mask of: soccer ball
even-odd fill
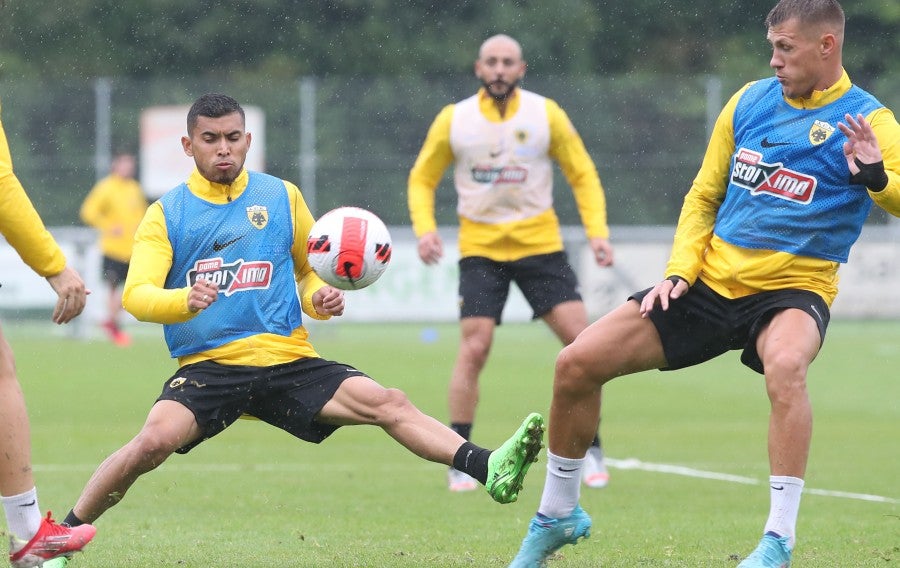
[[[374,283],[385,271],[391,258],[392,242],[388,229],[376,215],[364,209],[353,207],[339,207],[324,214],[316,221],[311,229],[307,243],[307,251],[310,264],[317,275],[329,285],[345,290],[354,290],[366,287]]]

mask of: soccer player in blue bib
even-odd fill
[[[806,385],[807,370],[822,345],[829,320],[829,307],[837,294],[838,268],[847,258],[873,202],[895,216],[900,215],[900,128],[892,112],[852,82],[843,68],[844,12],[836,0],[781,0],[766,17],[774,77],[747,84],[730,99],[718,118],[701,167],[684,202],[664,280],[634,296],[588,328],[557,359],[549,423],[548,467],[542,499],[512,567],[539,567],[556,550],[590,535],[591,519],[579,505],[578,473],[598,420],[600,388],[615,377],[652,369],[676,369],[698,364],[731,350],[742,350],[741,362],[763,375],[771,407],[769,422],[770,513],[757,548],[742,561],[739,568],[786,568],[790,563],[811,438],[812,412]]]
[[[354,367],[320,358],[311,344],[301,314],[319,320],[342,315],[345,305],[343,292],[324,283],[310,268],[305,247],[314,219],[296,185],[266,174],[248,171],[243,167],[251,141],[242,107],[231,96],[210,93],[197,99],[188,112],[183,148],[197,165],[190,178],[150,206],[138,229],[123,295],[123,306],[139,320],[162,323],[167,346],[181,367],[166,381],[139,434],[104,461],[91,478],[64,523],[73,526],[91,522],[120,501],[137,478],[162,464],[173,452],[184,453],[216,435],[243,416],[254,417],[309,442],[320,443],[342,425],[378,425],[407,449],[425,459],[463,469],[480,481],[495,500],[504,504],[516,500],[529,465],[536,460],[542,443],[543,418],[531,413],[511,438],[494,452],[472,445],[443,424],[418,410],[400,390],[385,388]]]

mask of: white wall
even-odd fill
[[[456,321],[458,314],[457,301],[457,253],[454,228],[441,229],[445,247],[445,257],[437,266],[425,266],[418,260],[415,238],[408,227],[391,227],[394,249],[391,265],[379,281],[367,289],[347,293],[348,308],[343,319],[347,321]],[[614,268],[600,268],[594,264],[580,230],[566,229],[570,260],[578,273],[586,305],[592,318],[598,317],[625,300],[630,293],[653,284],[661,278],[669,252],[673,229],[662,227],[614,227],[612,231],[616,262]],[[867,228],[853,250],[849,263],[841,268],[840,293],[832,309],[833,317],[864,318],[900,318],[900,305],[894,292],[900,279],[900,230],[892,226]],[[52,309],[55,296],[47,283],[28,269],[9,245],[0,240],[0,309],[39,308]],[[72,263],[82,274],[95,295],[91,297],[83,321],[96,324],[105,314],[104,290],[100,278],[100,257],[92,230],[83,228],[51,229]],[[504,315],[504,321],[528,321],[531,317],[531,311],[518,289],[513,287]]]

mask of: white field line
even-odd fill
[[[603,459],[608,467],[623,470],[637,470],[678,475],[689,477],[722,481],[748,485],[762,485],[764,481],[754,478],[697,469],[679,465],[644,462],[636,458],[617,459],[607,456]],[[245,463],[188,463],[168,462],[159,467],[159,471],[186,472],[220,472],[224,473],[245,472],[290,472],[320,470],[324,465],[311,463],[307,464]],[[900,504],[900,499],[868,494],[810,488],[806,487],[804,493],[822,496],[891,504]],[[37,472],[67,472],[80,471],[93,472],[97,465],[79,464],[34,464],[33,469]],[[423,464],[423,468],[431,464]],[[334,469],[342,469],[342,465]]]
[[[659,464],[644,462],[635,458],[631,458],[620,460],[605,456],[604,460],[608,467],[625,470],[638,470],[671,474],[751,485],[759,485],[763,483],[758,479],[716,472],[706,471],[682,466],[667,464]],[[829,490],[810,488],[804,488],[803,493],[830,497],[843,498],[874,502],[894,504],[900,504],[900,499],[876,495]]]

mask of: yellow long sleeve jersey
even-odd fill
[[[753,150],[736,152],[734,116],[742,96],[755,83],[748,83],[732,97],[719,115],[700,169],[685,199],[676,230],[673,247],[665,275],[684,277],[691,285],[698,277],[724,297],[736,298],[763,291],[783,289],[803,289],[819,294],[830,306],[837,294],[839,261],[831,259],[762,248],[748,248],[732,244],[716,234],[717,217],[733,174],[733,164],[738,161],[745,170],[749,167],[745,160],[755,160],[761,156]],[[892,215],[900,216],[900,127],[890,109],[882,107],[868,113],[866,119],[871,124],[882,152],[889,184],[881,191],[867,191],[874,203]],[[810,111],[810,142],[814,144],[823,138],[843,136],[832,124],[816,124],[817,111],[835,103],[851,90],[852,84],[845,71],[840,81],[823,91],[814,91],[809,99],[783,99],[790,108]],[[846,170],[843,154],[837,149],[828,159]],[[771,166],[765,165],[778,159],[762,157],[757,169],[782,166],[780,162]],[[851,186],[847,170],[845,191],[861,191]],[[761,148],[773,148],[764,137]],[[751,194],[757,191],[741,188]]]
[[[452,163],[457,162],[456,184],[459,203],[459,245],[461,257],[482,256],[498,261],[510,261],[529,256],[559,251],[563,248],[558,219],[552,205],[552,176],[529,193],[515,189],[503,197],[489,196],[509,210],[525,211],[519,218],[493,220],[475,217],[468,212],[478,209],[477,196],[470,195],[460,183],[460,175],[472,176],[476,184],[483,181],[494,186],[486,193],[497,190],[500,182],[507,178],[514,182],[525,169],[517,165],[517,160],[540,158],[537,145],[528,146],[538,134],[526,128],[515,127],[515,121],[522,119],[523,99],[537,96],[516,88],[502,117],[495,102],[482,87],[476,95],[477,110],[487,123],[483,130],[489,133],[475,144],[466,146],[453,143],[454,116],[468,100],[446,106],[434,120],[408,178],[408,205],[414,231],[417,236],[436,230],[435,209],[435,193],[446,169]],[[544,155],[557,162],[572,189],[587,236],[609,238],[605,195],[595,166],[567,115],[554,101],[540,97],[547,124],[540,127],[549,131]],[[502,132],[504,125],[512,125],[512,130],[496,140],[483,139]]]
[[[112,174],[96,183],[82,204],[80,214],[82,221],[100,231],[100,248],[104,255],[121,262],[129,262],[132,253],[134,234],[147,208],[147,201],[139,184],[136,180]]]
[[[165,215],[160,203],[156,202],[149,207],[137,231],[131,265],[123,290],[123,304],[126,310],[139,320],[165,324],[185,322],[198,315],[188,310],[189,286],[169,290],[164,287],[167,276],[172,266],[173,250],[167,231]],[[293,361],[301,358],[318,356],[308,339],[308,331],[301,324],[288,336],[263,333],[235,340],[207,351],[178,357],[180,366],[208,359],[226,365],[269,366]],[[303,312],[314,319],[324,320],[331,317],[318,314],[312,304],[312,295],[326,284],[312,271],[307,259],[306,241],[314,220],[297,186],[285,181],[291,209],[294,237],[291,253]],[[188,189],[198,197],[215,204],[224,205],[240,196],[246,189],[249,177],[245,169],[230,186],[209,182],[196,169],[187,182]]]
[[[0,121],[0,232],[28,266],[41,276],[45,277],[59,274],[66,267],[66,259],[63,252],[45,226],[13,170],[11,157],[5,132]]]

